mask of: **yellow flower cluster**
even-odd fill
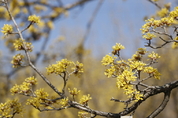
[[[156,20],[153,18],[149,18],[151,19],[146,20],[146,22],[142,27],[140,30],[141,30],[143,34],[143,38],[148,39],[146,40],[150,40],[155,37],[155,35],[149,32],[155,32],[152,30],[154,30],[159,27],[162,27],[160,28],[171,26],[173,24],[177,24],[177,21],[176,21],[178,18],[178,7],[175,7],[173,11],[169,12],[167,8],[160,9],[162,10],[158,12],[157,11],[157,15],[158,15],[163,18],[159,19],[161,20]]]
[[[103,58],[101,62],[103,63],[101,64],[106,66],[112,64],[113,64],[115,57],[113,56],[107,55],[104,57]]]
[[[20,50],[24,50],[25,49],[23,45],[25,45],[27,51],[33,52],[32,51],[33,47],[31,43],[27,42],[23,41],[25,40],[18,39],[16,40],[15,40],[13,44],[14,48],[18,51]]]
[[[129,65],[132,70],[136,70],[134,69],[141,71],[145,68],[143,67],[147,65],[146,64],[140,61],[130,61]]]
[[[88,101],[92,99],[92,96],[91,98],[89,93],[88,95],[83,95],[81,99],[80,100],[80,104],[87,105]]]
[[[167,16],[169,12],[170,11],[166,8],[162,8],[161,10],[157,12],[157,16],[162,17],[160,18]]]
[[[29,105],[36,106],[34,107],[40,108],[38,107],[45,105],[41,103],[45,103],[48,98],[49,94],[46,92],[45,92],[43,88],[39,88],[41,89],[36,90],[34,93],[35,96],[30,98],[31,99],[28,99],[26,104]]]
[[[60,74],[65,72],[69,66],[71,66],[71,70],[72,68],[74,74],[79,75],[82,73],[83,73],[83,64],[78,62],[76,64],[73,62],[66,59],[62,59],[61,61],[57,61],[57,63],[55,64],[49,65],[46,69],[48,74],[52,74],[53,73],[59,75],[60,75]]]
[[[74,73],[74,74],[79,75],[84,72],[83,68],[83,64],[78,62],[77,60],[76,64],[74,63],[73,62],[74,66],[72,69]]]
[[[148,57],[152,59],[152,60],[156,60],[160,58],[160,57],[157,53],[153,52],[149,54]]]
[[[152,33],[148,33],[150,32],[146,33],[147,34],[143,35],[143,39],[144,38],[147,40],[151,40],[151,39],[156,37],[156,35]]]
[[[40,17],[35,15],[34,15],[32,15],[28,17],[28,21],[39,24],[40,22],[41,24]]]
[[[143,96],[144,95],[139,92],[140,91],[135,91],[135,93],[133,94],[135,101],[142,100],[144,99],[142,98]]]
[[[172,47],[174,49],[178,47],[178,43],[177,42],[173,42]],[[174,39],[174,40],[178,41],[178,37],[177,35]]]
[[[73,96],[78,95],[80,92],[80,90],[77,90],[77,88],[72,89],[72,91],[69,87],[68,89],[69,93]]]
[[[136,81],[137,76],[136,78],[134,71],[133,73],[131,69],[129,70],[124,70],[122,74],[117,77],[117,81],[116,86],[117,84],[118,89],[122,89],[124,90],[124,94],[128,96],[129,98],[133,97],[135,99],[133,100],[139,101],[137,100],[142,100],[143,94],[142,94],[138,91],[135,89],[134,90],[134,86],[130,83]]]
[[[152,76],[156,79],[160,79],[160,75],[161,75],[158,71],[158,70],[150,66],[144,68],[144,72],[147,73]]]
[[[18,94],[16,93],[20,94],[27,95],[32,92],[30,90],[32,85],[36,85],[37,83],[37,79],[34,77],[28,77],[30,78],[26,78],[24,82],[20,85],[17,85],[17,84],[10,89],[10,92],[13,94]]]
[[[13,64],[13,68],[17,68],[17,67],[21,66],[21,63],[24,57],[23,55],[19,54],[16,55],[12,57],[14,58],[12,59],[11,64]]]
[[[109,78],[112,77],[118,78],[117,79],[116,85],[118,89],[123,89],[125,94],[130,98],[134,98],[134,100],[141,100],[143,96],[144,95],[135,89],[135,84],[132,83],[138,82],[139,79],[141,79],[138,74],[142,72],[148,74],[150,78],[153,77],[156,79],[160,79],[160,74],[157,69],[154,68],[150,66],[148,68],[148,64],[147,64],[140,60],[142,60],[143,54],[144,56],[147,52],[145,48],[139,48],[136,52],[132,57],[131,59],[128,59],[128,61],[124,60],[120,60],[116,61],[117,59],[117,58],[107,55],[101,60],[102,64],[107,66],[108,68],[106,69],[104,74]],[[152,61],[157,59],[161,57],[156,53],[152,52],[149,55],[148,53],[148,58],[151,58],[151,62]]]
[[[173,11],[170,12],[169,16],[173,18],[177,18],[178,16],[178,7],[175,7]]]
[[[111,66],[110,68],[106,69],[104,74],[109,78],[113,76],[114,74],[115,76],[116,66]]]
[[[8,100],[8,101],[4,103],[0,103],[0,117],[3,118],[8,118],[13,117],[14,114],[17,114],[22,113],[22,106],[18,101],[17,99],[13,100]]]
[[[69,99],[67,98],[63,98],[65,99],[61,99],[60,102],[60,103],[62,107],[66,107],[68,104]]]
[[[134,74],[136,73],[132,72],[132,70],[124,70],[122,74],[117,77],[117,86],[120,90],[120,88],[127,89],[128,89],[129,86],[133,86],[129,84],[131,83],[130,82],[136,81],[134,80],[137,78]]]
[[[29,77],[25,79],[26,84],[27,83],[30,83],[32,85],[36,85],[37,83],[37,79],[33,76],[34,77]]]
[[[136,50],[136,53],[132,55],[132,59],[130,60],[135,61],[140,61],[143,55],[145,55],[147,52],[145,48],[139,48],[137,52]]]
[[[2,26],[2,31],[0,31],[6,35],[9,34],[13,32],[13,28],[12,25],[6,24],[4,24],[3,28]]]
[[[55,64],[49,65],[46,69],[48,74],[52,74],[53,73],[59,75],[64,72],[66,71],[67,67],[71,65],[72,63],[72,62],[66,59],[62,59],[61,61],[57,61],[57,63]]]
[[[125,47],[119,43],[120,44],[116,43],[116,45],[112,47],[113,51],[112,52],[115,56],[121,49],[125,49]]]
[[[80,111],[78,113],[78,117],[81,118],[87,118],[88,112]]]

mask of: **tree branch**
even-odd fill
[[[164,98],[161,104],[155,111],[150,114],[147,118],[153,118],[157,116],[166,106],[169,101],[171,92],[171,90],[164,93]]]

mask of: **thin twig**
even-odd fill
[[[153,0],[147,0],[150,2],[160,9],[162,9],[161,6],[158,5],[157,2],[151,1]]]

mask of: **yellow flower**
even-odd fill
[[[88,95],[83,95],[81,99],[80,100],[80,104],[86,105],[88,102],[88,101],[92,99],[92,96],[91,98],[89,93]]]
[[[166,25],[169,26],[174,23],[174,18],[170,17],[165,17],[161,19],[161,23]]]
[[[121,49],[125,49],[125,47],[119,43],[120,44],[116,43],[116,45],[111,48],[113,49],[112,54],[117,55]]]
[[[19,88],[20,90],[19,85],[15,84],[10,90],[10,91],[12,94],[13,95],[17,93],[19,93]]]
[[[151,39],[156,37],[156,35],[152,34],[148,32],[148,34],[147,32],[144,36],[143,34],[143,38],[145,38],[147,40],[151,40]]]
[[[113,50],[118,51],[122,49],[125,49],[125,47],[119,43],[120,44],[116,43],[116,45],[112,47]]]
[[[78,60],[76,64],[75,65],[74,63],[75,67],[71,69],[74,71],[74,74],[79,75],[84,72],[83,68],[83,64],[78,62]]]
[[[178,43],[177,42],[173,42],[172,47],[174,49],[176,49],[178,47]]]
[[[0,103],[0,117],[7,118],[9,118],[16,114],[22,113],[22,106],[18,101],[17,99],[13,100],[8,100],[8,101],[4,103]]]
[[[72,90],[69,88],[68,87],[69,93],[73,96],[78,95],[80,92],[80,90],[77,90],[77,88],[72,89]]]
[[[144,68],[144,72],[150,74],[151,75],[156,79],[160,79],[161,74],[158,72],[158,70],[150,66]]]
[[[33,47],[31,43],[27,42],[23,41],[25,40],[17,39],[19,40],[15,40],[15,42],[13,44],[14,48],[18,51],[20,50],[24,50],[25,49],[23,45],[24,45],[26,46],[26,50],[32,52]]]
[[[134,94],[135,101],[137,102],[139,100],[143,100],[142,96],[143,98],[143,93],[142,95],[139,91],[135,91],[137,92]]]
[[[148,73],[149,74],[153,73],[154,72],[154,68],[150,66],[144,68],[144,72]]]
[[[62,59],[62,60],[57,62],[57,64],[53,64],[48,66],[46,69],[48,74],[52,74],[53,73],[58,75],[66,71],[67,67],[72,64],[74,63],[66,59]],[[81,68],[80,71],[82,71]]]
[[[36,95],[38,99],[48,99],[46,98],[50,95],[46,92],[45,92],[43,88],[41,88],[39,89],[34,92]]]
[[[17,39],[19,40],[15,40],[13,44],[14,48],[18,51],[19,50],[24,50],[23,43],[21,39]]]
[[[174,18],[178,17],[178,7],[175,7],[173,11],[170,12],[169,16]]]
[[[24,94],[25,94],[25,95],[29,93],[31,88],[31,84],[29,83],[24,82],[20,85],[19,86],[19,93]]]
[[[66,107],[68,104],[68,100],[69,102],[68,98],[65,98],[60,100],[60,105],[61,103],[62,107]]]
[[[113,64],[114,60],[114,57],[109,55],[105,55],[107,56],[103,57],[102,62],[101,60],[102,64],[102,65],[106,65]]]
[[[0,31],[6,35],[9,34],[13,32],[13,28],[12,25],[6,24],[5,23],[3,28],[2,26],[2,31]]]
[[[169,12],[170,11],[166,8],[162,8],[161,10],[157,12],[157,15],[162,18],[163,17],[165,17]]]
[[[25,79],[25,82],[30,83],[32,85],[38,84],[37,83],[37,79],[33,76],[34,77],[29,77]]]
[[[32,15],[28,17],[28,21],[39,24],[41,21],[40,22],[40,17],[35,15]]]
[[[157,53],[153,52],[151,53],[147,56],[153,60],[155,60],[161,57],[161,55],[160,57]]]
[[[137,54],[138,53],[140,54],[143,55],[147,52],[146,49],[147,48],[138,48]]]
[[[140,61],[131,61],[130,64],[130,68],[134,70],[135,69],[140,70],[140,71],[144,69],[144,67],[146,64]]]
[[[30,97],[32,98],[28,99],[26,104],[28,105],[32,105],[36,107],[37,108],[39,108],[41,106],[48,107],[44,104],[42,103],[45,103],[48,98],[48,93],[44,91],[45,90],[41,88],[37,90],[34,92],[35,97]],[[49,100],[47,104],[51,104],[49,102]]]
[[[26,105],[31,105],[36,107],[37,108],[38,108],[43,105],[40,103],[42,102],[41,99],[31,97],[30,99],[27,99]]]
[[[17,67],[21,66],[22,58],[23,60],[24,56],[20,54],[16,54],[18,55],[13,56],[13,61],[12,59],[11,64],[13,64],[13,68],[17,68]]]
[[[109,78],[113,75],[116,70],[114,66],[110,66],[112,67],[108,69],[106,69],[104,74]]]

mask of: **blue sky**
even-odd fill
[[[104,2],[101,7],[92,25],[91,31],[87,40],[85,44],[86,49],[91,49],[93,50],[92,54],[102,56],[112,51],[112,47],[116,42],[118,43],[122,43],[126,48],[124,55],[126,56],[130,56],[135,52],[138,47],[142,46],[144,42],[145,41],[141,39],[141,34],[140,29],[141,27],[144,23],[143,19],[146,15],[150,15],[155,13],[156,7],[152,4],[147,1],[139,0],[125,0],[127,1],[119,0],[104,0]],[[79,35],[76,37],[82,37],[81,35],[85,33],[86,27],[87,24],[99,0],[95,0],[91,2],[90,2],[81,9],[79,8],[72,10],[74,11],[68,12],[70,13],[69,17],[58,22],[57,22],[56,26],[59,26],[54,29],[54,31],[52,37],[56,34],[58,34],[59,29],[65,29],[69,31],[69,40],[73,40],[72,37],[71,33],[75,33],[75,35]],[[61,35],[64,35],[61,33],[60,31]],[[68,0],[71,1],[73,0]]]
[[[111,52],[112,47],[115,43],[119,43],[123,44],[126,48],[123,52],[123,56],[129,57],[140,47],[144,47],[144,43],[147,42],[141,38],[141,34],[140,29],[144,23],[143,18],[146,16],[150,16],[156,13],[157,8],[152,4],[146,0],[105,0],[101,7],[92,25],[90,33],[87,40],[85,44],[86,49],[92,50],[92,54],[95,56],[103,56]],[[49,45],[60,35],[68,37],[65,39],[72,44],[77,44],[77,38],[82,38],[86,30],[86,26],[99,0],[94,0],[89,2],[84,6],[80,8],[76,8],[69,11],[69,16],[65,18],[60,19],[59,21],[55,22],[55,28],[54,28],[50,38]],[[66,5],[74,2],[77,0],[62,0]],[[3,45],[4,41],[0,40],[0,50],[6,50]],[[174,1],[172,0],[161,0],[165,3]],[[1,28],[5,22],[0,21]],[[42,44],[39,42],[33,45],[37,46]],[[36,47],[35,50],[39,50]]]

